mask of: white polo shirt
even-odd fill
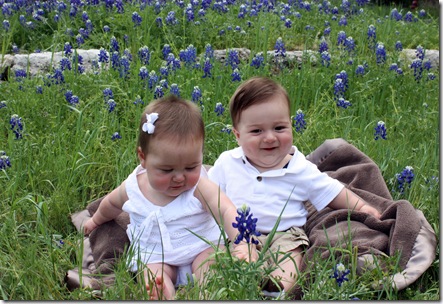
[[[337,196],[344,186],[338,181],[319,171],[315,165],[307,160],[304,156],[294,145],[291,150],[292,157],[286,168],[272,170],[261,173],[247,160],[241,147],[236,148],[222,153],[208,173],[210,179],[220,186],[221,191],[222,189],[238,208],[245,204],[250,207],[254,218],[257,218],[257,230],[263,233],[269,233],[273,228],[280,214],[281,218],[277,231],[284,231],[294,226],[300,227],[305,224],[308,213],[303,202],[309,200],[318,211],[322,210]]]

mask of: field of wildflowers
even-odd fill
[[[377,163],[395,199],[407,199],[423,213],[439,236],[439,154],[439,67],[426,58],[426,51],[439,49],[439,8],[421,6],[411,12],[408,7],[375,4],[367,0],[294,0],[282,1],[260,0],[156,0],[0,0],[2,22],[0,37],[2,55],[61,51],[65,54],[55,68],[35,77],[24,69],[0,71],[0,298],[6,300],[92,300],[96,296],[88,290],[68,291],[64,285],[64,274],[81,263],[79,241],[82,237],[75,231],[69,216],[121,183],[137,164],[135,151],[137,126],[141,110],[151,100],[167,94],[177,94],[200,105],[206,125],[205,163],[212,164],[221,152],[236,146],[226,107],[231,96],[241,81],[256,75],[265,75],[277,80],[286,88],[293,103],[295,144],[306,155],[328,138],[342,137],[363,151]],[[364,300],[440,300],[439,251],[437,259],[419,280],[405,290],[396,291],[386,286],[382,291],[370,288],[378,278],[372,273],[362,276],[356,276],[355,265],[321,261],[304,296],[305,300],[359,299]],[[221,254],[219,269],[208,279],[203,296],[207,299],[260,299],[256,266],[235,262]],[[100,294],[100,298],[109,300],[146,299],[147,295],[122,264],[117,267],[115,285]],[[77,49],[100,49],[91,71],[87,73]],[[197,299],[202,296],[198,286],[187,286],[178,292],[179,299]],[[295,50],[304,52],[300,60],[288,60],[288,53]],[[404,49],[413,49],[417,57],[411,61],[404,57]],[[226,58],[219,60],[214,54],[218,50],[226,50]],[[250,57],[240,57],[239,47],[250,50]]]

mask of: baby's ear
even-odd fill
[[[141,148],[142,147],[137,147],[137,155],[139,159],[140,163],[143,168],[145,168],[145,164],[146,158],[144,153]]]

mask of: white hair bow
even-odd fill
[[[158,113],[152,113],[150,114],[146,114],[146,117],[147,121],[143,124],[142,129],[145,132],[149,134],[153,134],[155,129],[154,123],[158,118]]]

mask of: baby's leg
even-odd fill
[[[148,269],[144,271],[145,281],[147,283],[146,288],[148,291],[151,300],[170,300],[174,299],[175,295],[175,283],[177,275],[175,267],[166,264],[159,263],[155,264],[147,264]]]
[[[279,264],[277,268],[271,274],[272,277],[277,278],[281,278],[280,282],[283,286],[284,291],[287,292],[291,290],[295,285],[297,277],[298,270],[302,260],[302,246],[301,246],[291,251],[291,255]]]
[[[214,258],[210,256],[214,253],[214,249],[211,247],[206,249],[199,254],[197,256],[193,262],[192,265],[192,271],[195,275],[198,282],[201,283],[203,282],[203,279],[208,270],[210,265],[214,263]],[[224,246],[219,246],[220,249],[224,249]]]

